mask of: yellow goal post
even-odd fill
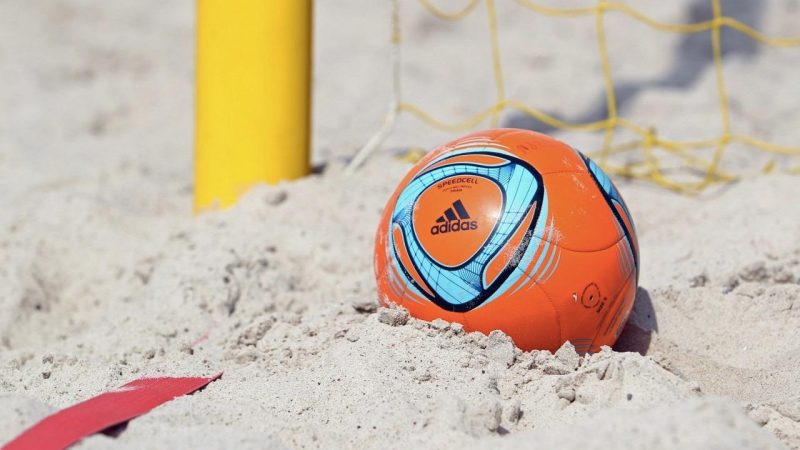
[[[312,48],[312,0],[196,0],[196,89],[194,207],[195,211],[232,205],[247,189],[258,183],[275,183],[300,177],[310,173],[311,54]]]

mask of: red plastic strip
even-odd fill
[[[67,408],[45,418],[8,443],[2,450],[62,450],[88,436],[146,413],[156,407],[177,397],[194,392],[220,377],[222,373],[211,377],[177,378],[144,378],[133,381],[118,388]]]

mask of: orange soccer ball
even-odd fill
[[[404,306],[412,316],[425,320],[441,319],[462,324],[467,331],[505,331],[523,350],[542,349],[554,351],[568,340],[582,353],[596,351],[615,342],[632,308],[638,281],[638,246],[632,219],[616,187],[595,163],[568,145],[542,134],[518,129],[493,129],[468,135],[430,152],[406,175],[386,205],[377,233],[374,264],[381,304]]]

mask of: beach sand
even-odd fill
[[[344,164],[380,126],[390,98],[389,2],[322,0],[316,4],[314,138],[315,175],[293,182],[255,188],[231,209],[192,217],[193,4],[187,1],[135,1],[43,0],[0,4],[0,444],[50,413],[143,376],[224,376],[199,393],[174,400],[133,421],[116,437],[94,435],[75,448],[256,448],[800,448],[800,179],[781,172],[798,164],[797,158],[768,156],[734,143],[726,154],[723,167],[746,176],[695,196],[681,195],[642,181],[615,179],[636,220],[641,252],[641,279],[633,313],[615,348],[581,358],[568,343],[557,352],[522,352],[500,331],[487,336],[440,321],[427,323],[378,307],[372,264],[374,232],[386,200],[410,165],[394,156],[408,147],[432,148],[458,135],[434,130],[404,115],[386,143],[353,177],[344,175]],[[707,43],[652,31],[618,14],[607,21],[612,66],[617,84],[628,86],[622,114],[676,139],[705,139],[721,133],[713,67],[700,61]],[[591,120],[603,95],[593,18],[553,19],[534,14],[511,2],[497,2],[508,95],[574,120]],[[452,122],[481,110],[495,101],[483,6],[460,23],[439,22],[413,2],[403,2],[403,87],[407,99]],[[725,32],[727,81],[735,130],[789,146],[800,142],[797,74],[800,48],[770,49]],[[800,1],[748,2],[729,0],[722,5],[771,36],[795,35]],[[647,2],[634,4],[663,21],[686,22],[705,14],[698,2]],[[583,150],[597,149],[603,134],[551,132]],[[501,123],[518,126],[530,119],[506,112]],[[775,174],[756,174],[772,157],[779,167]]]

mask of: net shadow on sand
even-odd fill
[[[646,80],[621,80],[615,82],[615,87],[618,112],[622,115],[639,95],[654,89],[679,90],[687,90],[696,84],[707,70],[713,70],[713,51],[710,34],[711,30],[703,32],[683,34],[672,52],[672,66],[657,78]],[[738,57],[749,59],[758,54],[760,50],[758,42],[735,30],[724,27],[721,31],[722,53],[723,58]],[[757,29],[760,25],[764,14],[763,3],[746,0],[728,0],[725,4],[726,15],[739,20]],[[522,112],[512,110],[501,123],[506,127],[527,129],[544,133],[551,133],[559,129]],[[608,114],[606,93],[601,90],[584,112],[571,117],[565,117],[566,121],[574,123],[590,123],[604,120]],[[698,23],[713,20],[712,4],[706,0],[697,0],[688,8],[685,23]],[[555,115],[552,111],[547,114]]]

